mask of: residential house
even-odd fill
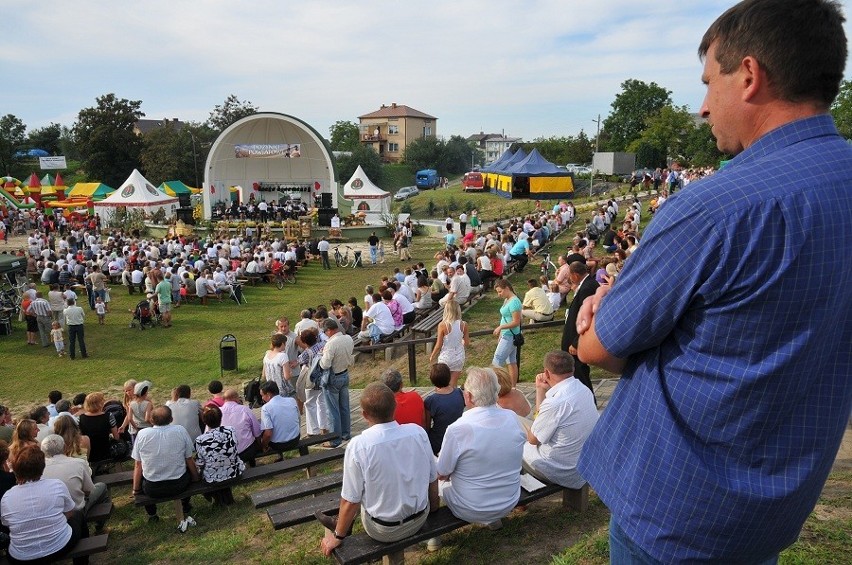
[[[481,133],[472,135],[467,138],[467,142],[473,142],[477,148],[484,152],[485,156],[485,163],[489,164],[495,161],[507,150],[511,147],[513,143],[521,143],[524,141],[519,137],[508,137],[503,134],[487,134]]]
[[[406,146],[417,139],[436,137],[436,126],[437,118],[402,104],[393,103],[389,105],[383,105],[378,110],[359,117],[360,140],[362,144],[369,144],[385,162],[401,162]]]

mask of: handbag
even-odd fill
[[[517,334],[513,334],[512,337],[513,343],[515,347],[520,347],[524,345],[525,341],[525,339],[523,333],[519,331]]]

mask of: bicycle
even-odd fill
[[[296,273],[291,269],[286,267],[279,272],[279,273],[275,275],[275,283],[278,289],[278,290],[282,290],[286,283],[292,284],[296,284]]]
[[[353,249],[349,245],[345,246],[346,250],[342,255],[339,250],[339,246],[334,246],[334,254],[335,262],[338,267],[347,267],[350,265],[351,261],[349,257],[349,251]]]
[[[549,253],[544,255],[544,259],[540,267],[541,273],[542,275],[547,277],[548,280],[552,280],[552,278],[555,274],[558,269],[558,267],[551,261],[551,257]]]

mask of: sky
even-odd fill
[[[623,81],[631,79],[654,82],[671,91],[672,101],[697,113],[705,93],[696,49],[706,28],[734,1],[616,0],[529,0],[522,2],[467,0],[396,1],[360,0],[267,1],[237,2],[230,0],[147,0],[138,3],[119,0],[3,0],[4,34],[0,35],[0,64],[5,82],[0,99],[0,115],[15,114],[31,130],[54,122],[71,127],[81,109],[96,105],[96,97],[113,92],[120,98],[142,101],[141,109],[149,119],[175,118],[201,122],[231,94],[264,110],[300,117],[327,138],[330,126],[338,120],[358,121],[358,116],[377,110],[383,104],[402,103],[438,118],[436,127],[438,136],[502,133],[529,141],[538,137],[595,134],[597,117],[606,118]]]

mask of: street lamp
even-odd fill
[[[597,119],[592,121],[597,124],[597,129],[595,145],[595,156],[599,151],[599,144],[600,128],[601,118],[599,113]],[[592,169],[590,173],[590,188],[589,197],[592,198],[592,193],[594,177],[594,157],[593,155]]]
[[[200,188],[199,182],[197,162],[196,139],[192,131],[188,127],[186,130],[189,134],[192,140],[193,160],[195,180],[195,188]]]

